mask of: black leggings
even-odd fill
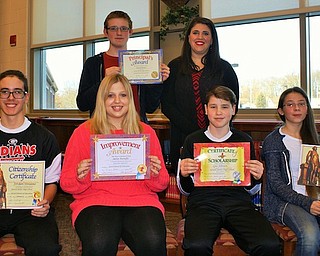
[[[75,222],[75,229],[82,243],[82,255],[85,256],[112,256],[116,255],[120,238],[125,242],[136,256],[166,256],[166,230],[164,218],[161,211],[154,207],[119,207],[97,206],[91,206],[81,211]]]

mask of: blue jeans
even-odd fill
[[[295,255],[298,256],[306,256],[304,255],[313,256],[318,256],[318,254],[320,243],[320,235],[319,222],[319,218],[311,214],[300,207],[292,204],[288,204],[285,210],[284,215],[284,222],[286,226],[293,230],[297,237],[297,241]]]

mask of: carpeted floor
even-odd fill
[[[79,248],[79,239],[76,233],[71,224],[71,211],[69,205],[73,199],[71,195],[63,193],[64,192],[59,192],[57,195],[53,204],[56,210],[56,217],[59,229],[60,237],[60,242],[62,246],[62,251],[60,255],[63,256],[77,256],[81,255]],[[181,218],[180,213],[174,212],[166,212],[166,223],[168,228],[176,235],[176,231],[178,222]]]
[[[62,245],[62,249],[61,256],[74,256],[81,255],[79,248],[79,243],[80,245],[79,239],[75,231],[72,226],[71,221],[71,211],[69,205],[73,199],[71,195],[60,192],[58,192],[55,199],[53,204],[55,208],[55,212],[56,218],[58,224],[60,239],[60,244]]]

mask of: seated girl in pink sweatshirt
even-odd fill
[[[98,91],[95,112],[91,118],[76,128],[69,141],[66,150],[60,182],[62,189],[66,192],[72,194],[75,200],[70,205],[72,212],[72,222],[82,243],[82,255],[104,255],[116,255],[120,238],[128,245],[135,255],[166,255],[166,231],[164,217],[164,208],[158,198],[157,192],[163,191],[168,185],[169,177],[163,159],[161,147],[155,132],[150,126],[140,121],[135,108],[130,82],[122,75],[117,74],[103,78]],[[150,179],[136,180],[113,180],[91,181],[92,160],[90,156],[90,138],[91,134],[150,134],[150,163],[147,167],[150,171]]]

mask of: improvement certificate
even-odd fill
[[[199,163],[199,170],[194,175],[194,182],[195,186],[247,186],[251,183],[249,170],[245,168],[244,163],[250,159],[250,142],[236,142],[234,143],[194,143],[194,157]]]
[[[120,134],[102,135],[91,135],[91,157],[93,161],[91,173],[91,181],[108,180],[135,180],[148,179],[150,178],[149,161],[148,154],[149,156],[149,134],[136,134],[134,135]]]
[[[0,171],[0,201],[1,209],[27,209],[38,208],[37,204],[43,199],[44,193],[44,181],[45,165],[45,161],[3,161],[3,159],[0,163],[1,168]]]
[[[157,84],[162,83],[161,69],[161,65],[163,57],[162,48],[157,50],[123,50],[119,51],[119,65],[121,68],[121,73],[128,78],[129,82],[133,84]]]

